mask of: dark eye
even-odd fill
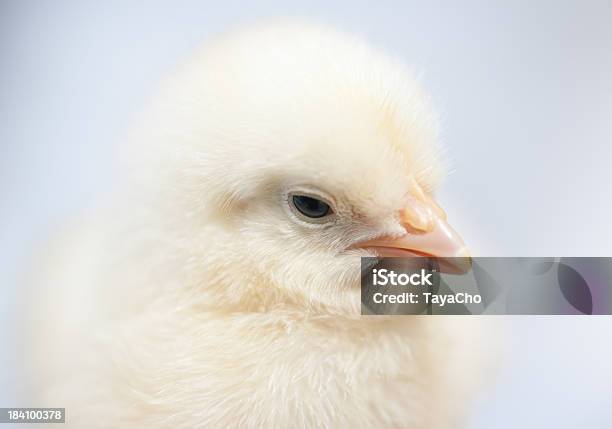
[[[316,219],[324,217],[332,213],[330,206],[326,203],[318,199],[303,195],[293,195],[292,200],[294,207],[303,215],[310,218]]]

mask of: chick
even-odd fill
[[[428,99],[406,67],[360,41],[327,28],[301,24],[273,24],[224,35],[203,48],[168,79],[130,134],[122,155],[124,169],[117,192],[63,238],[51,253],[33,329],[40,404],[67,407],[67,423],[77,427],[209,428],[214,427],[340,427],[455,428],[461,423],[480,366],[479,332],[470,320],[441,317],[360,317],[360,257],[379,255],[463,255],[466,248],[432,197],[445,172],[437,137],[436,119]]]

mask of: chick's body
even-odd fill
[[[125,171],[120,192],[93,214],[52,252],[34,328],[41,403],[67,407],[68,424],[90,427],[381,427],[434,428],[458,427],[478,364],[477,331],[467,319],[409,317],[381,318],[359,316],[359,257],[373,254],[355,244],[381,236],[400,236],[407,232],[398,222],[397,210],[406,204],[407,195],[431,195],[443,174],[436,139],[436,123],[426,98],[404,66],[375,52],[362,43],[327,29],[300,25],[274,25],[231,34],[206,47],[168,80],[129,138],[125,153]],[[327,202],[334,212],[322,220],[305,219],[292,205],[292,194],[315,196]]]

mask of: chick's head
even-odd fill
[[[434,203],[433,194],[445,172],[437,139],[437,124],[428,99],[408,69],[356,39],[324,28],[300,25],[272,25],[225,36],[206,47],[169,81],[136,138],[148,146],[139,150],[139,159],[148,158],[146,183],[165,207],[165,223],[177,232],[177,258],[189,264],[191,276],[205,290],[215,290],[217,302],[251,306],[284,305],[353,313],[358,312],[359,294],[360,256],[427,254],[451,256],[463,253],[463,243],[448,225],[443,211]]]

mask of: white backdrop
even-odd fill
[[[101,2],[87,1],[4,1],[0,2],[0,406],[28,406],[15,401],[17,363],[11,350],[16,338],[10,324],[16,312],[17,277],[30,251],[55,222],[92,200],[112,178],[113,145],[160,78],[210,34],[259,19],[282,16],[309,17],[361,34],[406,60],[422,72],[443,116],[444,138],[456,169],[446,182],[441,197],[454,223],[479,255],[530,256],[612,256],[612,1],[424,2],[313,1],[285,2],[197,1]],[[612,427],[612,348],[610,341],[612,318],[509,317],[509,350],[497,382],[474,410],[472,428]]]

